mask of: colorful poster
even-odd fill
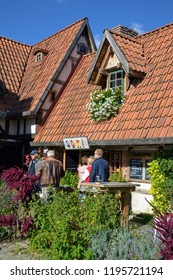
[[[78,137],[74,138],[65,138],[63,139],[64,145],[66,150],[73,150],[76,149],[74,150],[78,149],[76,150],[85,149],[89,149],[89,145],[87,137]]]

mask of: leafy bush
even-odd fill
[[[25,171],[17,167],[12,167],[3,171],[0,178],[1,180],[1,192],[4,191],[4,192],[1,198],[3,201],[0,208],[0,232],[4,234],[0,235],[4,237],[6,236],[12,238],[20,237],[24,236],[28,236],[31,230],[31,225],[33,225],[33,221],[32,217],[33,216],[33,211],[29,209],[29,202],[37,198],[39,196],[35,193],[37,192],[37,187],[39,183],[39,178],[34,175],[30,175]]]
[[[151,231],[146,232],[138,231],[134,229],[127,228],[122,228],[118,227],[112,231],[104,231],[94,236],[92,240],[92,247],[93,255],[94,259],[101,260],[107,259],[112,260],[150,260],[155,259],[158,251],[158,245],[154,239],[153,234]]]
[[[173,181],[171,177],[173,173],[171,173],[173,161],[172,159],[168,159],[161,157],[157,157],[157,158],[152,161],[152,162],[148,163],[149,167],[148,169],[148,173],[150,176],[152,182],[151,184],[151,188],[150,192],[153,196],[153,205],[163,213],[167,212],[171,205],[172,185]],[[166,172],[168,168],[169,172]],[[170,166],[171,164],[171,168],[170,170]]]
[[[90,248],[92,236],[99,232],[110,228],[114,228],[119,222],[119,200],[112,195],[107,193],[101,194],[86,194],[86,196],[81,199],[79,191],[75,190],[74,192],[68,193],[61,191],[53,195],[49,203],[45,203],[40,205],[39,200],[31,205],[36,213],[35,219],[34,219],[37,229],[33,232],[31,240],[31,249],[36,251],[42,254],[44,259],[61,259],[65,260],[72,259],[92,259],[92,251]]]
[[[110,182],[126,182],[126,178],[124,176],[122,172],[113,172],[115,173],[111,173],[109,179]]]
[[[67,170],[65,173],[64,177],[62,179],[61,177],[60,185],[65,186],[73,187],[73,188],[77,187],[79,179],[77,174],[73,174],[73,173]]]

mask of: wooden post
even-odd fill
[[[121,219],[121,225],[124,226],[128,226],[129,209],[129,204],[130,192],[126,190],[124,193],[122,190],[121,195],[121,214],[122,212]]]

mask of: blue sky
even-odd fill
[[[173,0],[142,0],[87,0],[83,1],[79,0],[1,0],[0,9],[1,13],[0,20],[0,35],[26,44],[33,45],[82,18],[88,17],[90,26],[97,45],[101,39],[105,28],[112,28],[120,24],[134,29],[141,33],[147,32],[167,24],[173,22]]]

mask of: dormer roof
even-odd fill
[[[41,53],[46,54],[49,52],[48,50],[40,48],[35,48],[33,51],[33,55],[35,55],[41,52]]]
[[[122,65],[122,67],[128,76],[138,76],[140,77],[145,75],[147,70],[146,69],[146,61],[145,59],[143,46],[141,42],[135,37],[135,38],[130,37],[126,35],[127,33],[123,34],[122,32],[118,32],[119,29],[114,28],[114,29],[110,31],[111,30],[105,29],[104,34],[96,56],[95,58],[88,77],[88,82],[95,83],[97,83],[96,78],[98,74],[104,58],[107,54],[107,49],[111,47],[112,51],[117,57]]]

